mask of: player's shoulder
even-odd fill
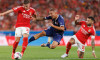
[[[64,19],[62,15],[59,15],[60,18]]]
[[[35,11],[35,9],[31,7],[29,8],[33,11]]]
[[[60,20],[64,20],[63,16],[61,15],[59,15],[58,19]]]
[[[86,21],[79,21],[82,23],[86,23]]]

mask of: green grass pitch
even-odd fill
[[[64,46],[59,46],[55,49],[50,49],[46,47],[34,46],[28,46],[25,52],[25,54],[24,54],[22,59],[20,60],[79,60],[81,59],[78,59],[77,52],[77,47],[72,47],[72,48],[69,53],[69,56],[68,57],[63,59],[59,57],[61,56],[61,55],[65,53],[65,51],[66,47]],[[13,60],[11,58],[12,46],[0,46],[0,60]],[[96,54],[98,58],[96,59],[93,58],[92,53],[92,48],[90,47],[86,47],[85,49],[85,53],[84,58],[86,58],[81,60],[99,60],[100,60],[100,46],[96,46],[98,47],[95,47]],[[20,52],[22,47],[20,46],[18,46],[17,51],[19,51]]]

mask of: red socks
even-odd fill
[[[71,45],[73,45],[69,42],[68,41],[66,48],[66,54],[68,54],[70,49],[71,49]]]
[[[28,37],[24,37],[23,40],[22,49],[21,53],[22,52],[23,54],[26,49],[28,42]],[[16,42],[16,40],[13,44],[13,49],[12,53],[15,53],[15,51],[17,47],[19,42]]]
[[[23,40],[22,49],[21,54],[22,52],[23,54],[26,49],[28,42],[28,37],[24,37]]]
[[[13,44],[13,51],[12,51],[14,54],[17,47],[19,42],[16,42],[16,40]]]

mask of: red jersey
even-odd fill
[[[85,43],[90,36],[93,35],[94,37],[95,33],[95,30],[93,26],[92,27],[88,27],[85,21],[81,21],[80,23],[81,27],[79,31],[75,34],[78,40],[83,44],[85,44]]]
[[[15,13],[18,13],[16,25],[15,27],[17,28],[18,27],[29,27],[30,29],[30,17],[35,14],[35,9],[34,9],[30,7],[30,9],[26,10],[25,9],[23,6],[17,6],[19,7],[12,8]]]

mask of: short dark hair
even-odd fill
[[[30,3],[30,0],[24,0],[24,3],[22,4],[26,4]]]
[[[55,11],[56,13],[57,10],[53,8],[48,9],[51,11]]]
[[[94,17],[90,16],[88,18],[92,20],[92,22],[93,20],[95,24],[95,20]]]

